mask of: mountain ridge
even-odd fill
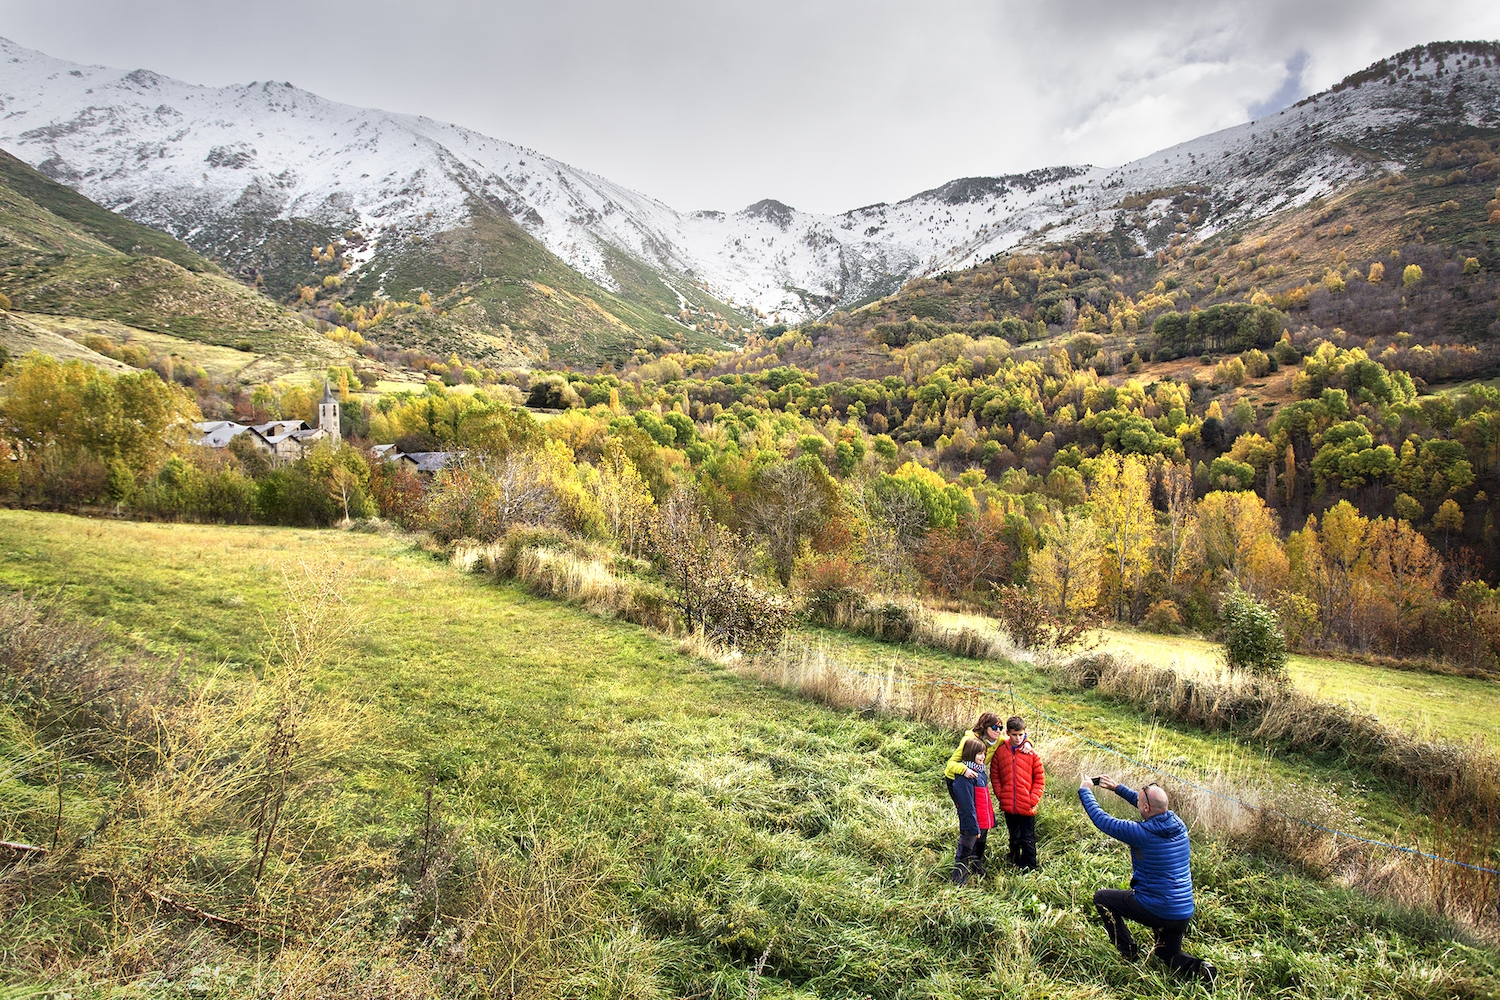
[[[500,212],[582,276],[617,295],[627,287],[622,271],[650,270],[660,281],[652,306],[672,318],[670,303],[712,316],[707,327],[733,337],[745,328],[735,310],[765,320],[810,318],[888,295],[911,277],[930,275],[1005,251],[1112,228],[1131,197],[1187,185],[1208,187],[1210,209],[1186,227],[1196,239],[1339,189],[1345,183],[1400,166],[1400,133],[1441,123],[1500,125],[1500,46],[1487,42],[1433,43],[1390,56],[1290,108],[1112,167],[1058,166],[998,177],[958,178],[896,202],[866,206],[835,215],[806,213],[770,198],[736,211],[683,211],[530,149],[425,117],[353,108],[280,82],[201,88],[153,73],[78,66],[0,40],[0,142],[46,173],[125,216],[165,229],[201,250],[266,240],[280,226],[291,248],[350,232],[366,237],[345,256],[364,293],[379,298],[389,255],[469,225],[484,210]],[[1135,240],[1142,253],[1161,249],[1169,240],[1142,235]]]

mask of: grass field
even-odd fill
[[[317,808],[316,824],[376,852],[409,842],[423,830],[429,781],[449,832],[537,889],[518,903],[470,914],[436,912],[427,937],[378,919],[338,923],[372,988],[320,995],[395,996],[380,955],[410,971],[455,951],[446,921],[467,949],[424,995],[702,997],[1177,997],[1203,994],[1152,965],[1119,962],[1085,909],[1094,887],[1125,884],[1126,854],[1085,825],[1068,775],[1053,775],[1039,828],[1045,870],[1040,876],[994,875],[978,887],[950,887],[952,813],[938,778],[954,735],[911,722],[823,708],[683,654],[672,641],[460,573],[395,535],[86,521],[63,516],[0,510],[0,586],[59,596],[78,614],[102,621],[119,643],[225,685],[248,684],[265,668],[267,628],[282,604],[313,588],[307,574],[333,578],[357,627],[311,681],[322,709],[358,721]],[[1439,921],[1395,909],[1220,842],[1200,840],[1194,850],[1200,902],[1189,945],[1222,967],[1219,996],[1483,997],[1500,987],[1498,955]],[[93,917],[81,898],[18,898],[0,881],[0,983],[64,986],[72,996],[268,996],[285,970],[251,943],[163,911],[128,962],[90,958],[112,946],[82,936]],[[1005,684],[1134,751],[1192,766],[1262,767],[1260,756],[1229,741],[1157,727],[1096,697],[1054,692],[1035,670],[922,654],[911,668]],[[24,772],[14,726],[0,729],[0,839],[44,839],[50,826],[27,808],[47,779]],[[90,828],[106,804],[107,780],[69,800],[63,841]],[[812,635],[833,654],[879,667],[892,650],[848,637]],[[1305,762],[1265,761],[1278,778],[1318,778]],[[278,863],[288,869],[307,861],[285,846]]]
[[[1500,718],[1500,684],[1481,679],[1402,670],[1333,659],[1293,654],[1288,661],[1288,675],[1296,687],[1322,700],[1349,705],[1388,724],[1425,737],[1465,743],[1477,737],[1493,740],[1495,719]],[[1128,654],[1146,662],[1176,669],[1185,676],[1216,677],[1225,672],[1219,644],[1196,637],[1159,635],[1123,629],[1101,629],[1097,634],[1102,650]],[[970,615],[939,613],[935,618],[950,627],[969,627],[993,634],[995,622]]]
[[[1404,728],[1423,737],[1465,742],[1477,737],[1494,740],[1496,719],[1500,719],[1500,684],[1482,679],[1400,670],[1333,659],[1293,654],[1288,661],[1288,673],[1295,686],[1327,702],[1346,703],[1393,726]],[[1192,637],[1155,635],[1121,630],[1103,630],[1103,649],[1128,653],[1146,661],[1177,668],[1190,674],[1211,674],[1223,669],[1218,644]]]
[[[64,336],[81,340],[87,334],[98,334],[109,338],[119,345],[131,344],[145,347],[158,356],[174,355],[202,368],[212,378],[218,381],[232,381],[261,358],[260,354],[126,326],[110,320],[98,320],[73,316],[52,316],[41,314],[29,314],[25,317],[28,321]]]

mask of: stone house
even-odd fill
[[[194,424],[200,435],[196,443],[205,447],[223,448],[241,434],[249,434],[251,443],[269,456],[274,464],[285,464],[303,458],[319,441],[328,440],[336,447],[341,441],[340,417],[341,410],[339,401],[325,381],[325,392],[318,406],[318,427],[311,427],[301,419],[281,420],[255,425],[245,425],[229,421],[203,421]]]

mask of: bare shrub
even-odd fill
[[[659,509],[650,531],[650,546],[655,560],[673,589],[676,602],[689,632],[701,632],[715,641],[746,650],[766,649],[780,641],[791,623],[790,610],[784,602],[760,591],[753,585],[744,569],[745,555],[738,537],[709,516],[695,490],[680,486]]]
[[[557,482],[557,471],[549,453],[517,449],[497,459],[481,452],[462,456],[441,471],[429,489],[427,515],[433,534],[442,540],[471,539],[483,542],[495,541],[514,525],[544,525],[556,522],[563,511],[563,498]]]
[[[1013,642],[1023,649],[1037,651],[1054,651],[1072,648],[1083,643],[1088,632],[1098,625],[1098,616],[1094,612],[1075,611],[1065,616],[1057,613],[1050,605],[1026,589],[1014,586],[999,588],[996,593],[995,612],[1004,629]]]

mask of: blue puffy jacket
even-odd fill
[[[1100,831],[1128,845],[1131,853],[1133,876],[1131,883],[1136,899],[1146,910],[1165,920],[1182,920],[1190,918],[1195,910],[1190,867],[1190,845],[1187,828],[1171,810],[1142,821],[1127,821],[1110,816],[1097,802],[1091,789],[1079,788],[1079,797],[1092,822]],[[1138,794],[1123,784],[1115,788],[1116,794],[1134,806],[1138,804]]]

